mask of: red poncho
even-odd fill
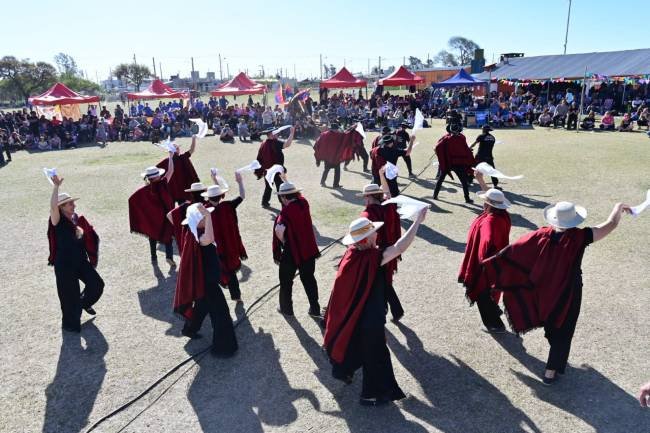
[[[493,212],[484,212],[473,221],[468,232],[467,243],[464,258],[458,276],[458,281],[463,284],[466,289],[466,295],[471,303],[476,302],[480,294],[487,288],[481,262],[500,251],[508,245],[511,226],[511,220],[509,214],[505,211],[497,211]]]
[[[343,151],[341,157],[343,161],[348,161],[353,160],[355,156],[359,156],[362,152],[364,145],[363,138],[359,132],[354,129],[350,129],[344,133]]]
[[[461,134],[456,135],[452,134],[447,134],[439,140],[435,148],[435,152],[437,156],[441,172],[446,173],[450,171],[452,167],[456,166],[465,168],[470,175],[472,168],[476,165],[476,161],[467,144],[465,136]]]
[[[201,249],[200,245],[190,230],[185,230],[183,237],[183,252],[181,256],[180,264],[177,277],[173,307],[174,312],[182,316],[187,319],[191,319],[193,315],[194,303],[205,296],[204,273]]]
[[[375,222],[384,222],[384,224],[377,232],[378,235],[376,243],[379,249],[383,250],[389,246],[394,245],[401,236],[401,229],[400,218],[398,213],[396,204],[392,203],[387,205],[375,204],[370,205],[359,215]],[[386,271],[385,273],[388,284],[392,284],[393,274],[397,272],[398,264],[398,258],[396,258],[385,265]]]
[[[520,333],[542,326],[548,323],[555,327],[559,327],[564,323],[574,295],[575,283],[579,280],[581,259],[589,240],[586,229],[571,229],[561,234],[555,234],[551,227],[543,227],[522,237],[493,256],[484,261],[487,282],[490,289],[504,291],[503,300],[509,320],[515,332]]]
[[[262,167],[254,172],[258,179],[263,177],[269,168],[276,164],[284,164],[282,152],[278,150],[280,141],[276,139],[265,139],[260,145],[257,156],[257,160]]]
[[[241,238],[236,211],[230,201],[221,201],[215,208],[211,215],[218,255],[220,259],[221,269],[220,285],[228,285],[230,274],[237,271],[241,268],[241,261],[248,258]]]
[[[98,263],[98,254],[99,242],[100,240],[92,225],[86,220],[84,216],[78,216],[76,219],[76,224],[69,220],[65,216],[61,215],[59,224],[68,224],[71,226],[71,230],[75,230],[78,225],[83,231],[83,239],[84,245],[89,261],[93,267],[96,267]],[[48,227],[47,234],[49,246],[49,250],[48,265],[54,265],[56,257],[56,239],[55,228],[50,219],[48,219]]]
[[[173,235],[176,241],[179,253],[179,255],[182,255],[182,249],[183,235],[187,228],[188,227],[181,224],[186,216],[187,209],[191,203],[185,202],[175,207],[171,212],[171,216],[173,229]]]
[[[285,242],[291,252],[294,263],[298,267],[309,260],[320,256],[316,242],[308,202],[304,197],[299,197],[283,207],[274,224],[273,233],[273,256],[276,263],[279,263],[282,257],[283,243],[279,240],[275,234],[275,227],[279,224],[285,225],[286,229],[284,234]]]
[[[337,363],[343,363],[350,342],[367,300],[382,259],[382,252],[377,248],[362,250],[349,246],[340,262],[330,297],[327,310],[324,318],[326,326],[324,337],[324,345],[330,358]]]
[[[344,148],[346,144],[345,135],[343,132],[331,130],[327,130],[320,134],[314,145],[314,156],[318,165],[322,161],[332,165],[336,165],[347,160],[351,160],[353,156],[352,151],[348,152],[344,152]],[[347,155],[348,159],[344,159],[344,154]]]
[[[129,210],[129,219],[131,232],[142,234],[152,239],[163,243],[167,243],[171,242],[173,231],[173,227],[166,218],[166,214],[174,208],[174,202],[170,194],[167,186],[167,182],[163,179],[144,186],[138,189],[128,200]]]
[[[195,169],[191,161],[191,155],[189,151],[182,154],[176,154],[173,156],[174,172],[169,182],[169,190],[172,197],[175,201],[192,200],[192,194],[185,192],[185,189],[189,189],[192,183],[199,182],[199,178]],[[157,165],[158,168],[163,168],[168,171],[169,162],[167,158],[160,161]]]
[[[373,147],[370,153],[371,164],[371,168],[372,174],[374,178],[379,178],[379,169],[385,165],[386,161],[379,153],[380,146],[376,146],[378,147]]]
[[[379,146],[379,143],[382,137],[381,135],[376,137],[375,138],[372,143],[371,148],[373,149]]]

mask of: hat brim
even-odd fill
[[[373,195],[380,194],[384,194],[384,191],[380,189],[381,190],[370,192],[363,192],[354,194],[358,197],[361,197]]]
[[[66,204],[70,202],[73,202],[79,200],[79,198],[77,197],[70,197],[58,202],[57,206],[60,206]]]
[[[372,222],[373,227],[372,229],[357,236],[353,236],[349,233],[343,237],[342,242],[345,245],[351,245],[356,243],[366,238],[375,232],[384,225],[384,222]]]
[[[163,176],[166,171],[167,170],[163,168],[159,168],[159,170],[157,174],[155,175],[149,175],[145,172],[141,173],[141,177],[150,177]]]
[[[278,191],[274,193],[277,195],[287,195],[292,194],[303,191],[303,189],[301,188],[295,188],[295,189],[288,191]]]
[[[209,207],[205,209],[210,213],[214,211],[216,209],[213,207]],[[181,223],[181,225],[187,225],[188,223],[188,218],[186,217]]]
[[[205,188],[198,189],[194,189],[190,188],[191,189],[186,189],[183,191],[188,192],[192,192],[207,191],[207,187],[203,187]]]
[[[544,218],[547,223],[552,226],[558,228],[564,229],[568,229],[576,227],[586,220],[587,212],[585,208],[581,206],[574,205],[576,213],[575,217],[570,220],[561,222],[557,219],[557,215],[555,205],[548,205],[544,210]]]
[[[499,204],[489,200],[486,193],[477,193],[478,197],[485,201],[488,205],[494,208],[504,210],[509,208],[513,205],[512,204],[508,199],[504,197],[504,201],[503,202]]]
[[[208,195],[207,189],[206,192],[201,193],[201,196],[205,198],[213,198],[218,197],[225,194],[225,193],[229,191],[228,187],[224,189],[221,189],[221,194],[212,195]]]

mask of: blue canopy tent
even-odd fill
[[[476,79],[469,74],[463,69],[460,69],[455,75],[448,79],[444,81],[436,83],[432,83],[432,87],[448,87],[471,86],[487,86],[489,82],[485,81]]]

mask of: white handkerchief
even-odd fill
[[[213,167],[213,168],[210,169],[211,175],[216,176],[218,175],[219,171],[218,169]]]
[[[43,168],[43,171],[49,183],[53,185],[53,183],[52,178],[57,175],[56,168]]]
[[[366,136],[363,126],[361,122],[358,122],[356,128],[355,126],[355,131],[359,133],[365,140]]]
[[[285,125],[278,128],[273,131],[273,134],[276,135],[287,129],[289,129],[293,126],[289,125]]]
[[[416,113],[415,113],[413,131],[414,133],[416,130],[423,129],[424,117],[422,113],[419,108],[416,108]]]
[[[415,141],[412,147],[412,149],[413,149],[419,145],[419,142]]]
[[[494,142],[496,143],[494,144],[503,144],[503,141],[499,140]]]
[[[217,181],[219,185],[220,186],[224,189],[229,189],[229,185],[228,184],[224,178],[220,176],[217,176]]]
[[[382,205],[393,203],[397,204],[398,208],[398,212],[400,215],[401,219],[410,219],[416,215],[420,211],[425,208],[429,208],[431,206],[429,204],[412,198],[404,195],[399,195],[383,202]]]
[[[157,145],[161,149],[166,152],[176,152],[176,150],[175,143],[168,139],[163,142]]]
[[[506,175],[499,171],[494,168],[485,162],[481,162],[474,168],[484,175],[492,177],[499,178],[514,180],[518,180],[523,178],[523,175],[511,176]]]
[[[385,175],[386,179],[390,180],[394,179],[398,176],[399,172],[398,167],[395,165],[387,161],[386,166]]]
[[[203,138],[207,135],[208,129],[208,125],[199,118],[195,118],[197,119],[188,119],[191,121],[197,124],[197,125],[199,129],[196,135],[199,139]]]
[[[258,169],[261,168],[261,165],[256,159],[249,164],[236,170],[236,172],[240,173],[244,171],[253,171]]]
[[[650,206],[650,190],[647,191],[646,199],[644,202],[638,205],[631,208],[631,211],[633,216],[637,216],[641,213],[649,206]]]
[[[271,188],[273,186],[273,182],[276,175],[276,174],[284,172],[284,168],[280,165],[279,164],[275,164],[267,170],[267,174],[266,174],[265,178],[267,182]]]

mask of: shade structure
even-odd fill
[[[67,105],[88,103],[99,102],[100,100],[99,96],[85,96],[77,93],[70,89],[62,83],[57,83],[45,92],[37,96],[31,97],[28,100],[31,105]]]
[[[320,88],[358,88],[365,87],[368,83],[364,80],[354,77],[344,66],[333,76],[331,78],[321,81]]]
[[[258,94],[262,94],[267,91],[267,87],[263,84],[259,84],[247,77],[244,72],[241,72],[229,81],[221,84],[214,90],[210,92],[212,96],[243,95]]]
[[[463,69],[460,69],[455,75],[448,79],[444,81],[437,83],[432,83],[432,87],[446,87],[469,86],[487,86],[488,82],[476,79],[469,74]]]
[[[131,100],[152,99],[179,98],[189,98],[189,93],[175,90],[165,84],[160,80],[156,78],[148,87],[148,88],[141,92],[131,92],[127,93],[127,99]]]
[[[411,72],[404,66],[400,66],[398,69],[388,76],[382,79],[378,80],[378,85],[385,86],[410,86],[420,84],[424,82],[424,78],[421,77]]]

